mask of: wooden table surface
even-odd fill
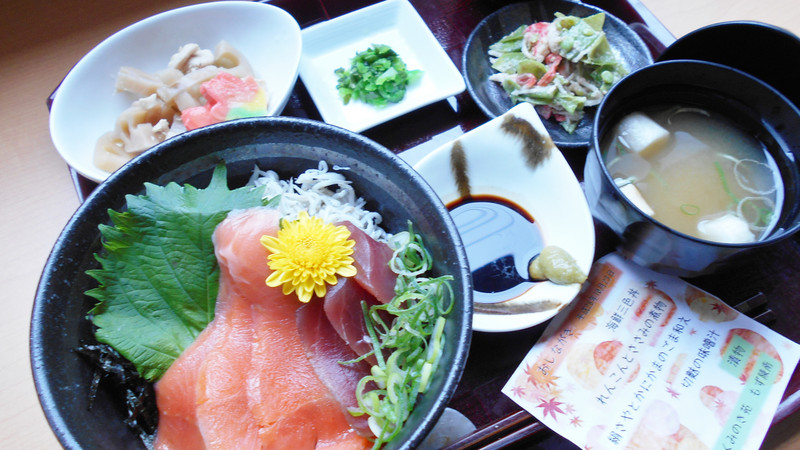
[[[8,294],[0,298],[0,359],[0,447],[10,449],[37,449],[60,448],[40,408],[31,376],[28,341],[30,313],[40,273],[55,240],[78,205],[78,199],[67,167],[56,151],[49,137],[46,98],[75,63],[96,44],[120,28],[155,13],[196,2],[184,0],[137,0],[60,2],[5,0],[0,7],[0,29],[5,30],[0,45],[0,78],[3,88],[0,93],[0,153],[4,165],[0,180],[0,259],[0,288]],[[677,37],[707,24],[738,19],[756,20],[780,26],[800,35],[800,8],[795,0],[668,0],[629,0],[633,3],[641,2]],[[772,427],[763,448],[800,448],[800,411]],[[759,55],[742,55],[755,58]]]

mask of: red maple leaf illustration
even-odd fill
[[[526,363],[526,368],[525,366],[524,372],[527,376],[527,382],[535,385],[536,384],[537,376],[537,368]]]
[[[543,408],[543,412],[545,419],[549,413],[557,422],[556,413],[564,414],[564,411],[559,408],[559,405],[563,404],[562,402],[558,402],[555,398],[551,398],[551,400],[547,401],[542,401],[537,407]]]
[[[573,416],[571,420],[570,419],[570,424],[576,427],[580,427],[582,424],[582,420],[577,416]]]
[[[522,397],[525,393],[525,391],[524,387],[520,386],[516,386],[512,387],[511,392],[514,396],[518,397]]]
[[[555,376],[553,370],[549,368],[545,370],[540,370],[540,367],[527,364],[524,372],[527,376],[527,382],[531,384],[538,389],[542,388],[547,389],[554,387],[556,383],[555,382],[559,377]]]

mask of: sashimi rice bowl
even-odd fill
[[[253,118],[204,127],[167,141],[110,176],[79,208],[59,238],[44,269],[35,301],[31,327],[31,356],[35,382],[45,414],[61,444],[70,448],[414,448],[426,437],[447,404],[463,371],[470,340],[472,306],[471,285],[464,250],[445,207],[416,172],[386,149],[357,134],[314,121],[291,118]]]

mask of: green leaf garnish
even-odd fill
[[[141,376],[150,382],[159,379],[172,363],[195,339],[213,318],[219,283],[219,271],[211,238],[216,227],[231,210],[265,205],[268,201],[262,200],[263,188],[246,187],[230,190],[227,185],[227,171],[223,164],[215,168],[208,187],[204,189],[170,183],[163,187],[145,183],[145,196],[126,195],[127,210],[123,212],[108,210],[112,225],[99,225],[105,253],[95,255],[102,268],[86,272],[98,281],[99,286],[85,293],[99,301],[89,314],[96,328],[96,339],[111,346],[135,365]]]
[[[396,52],[386,45],[374,44],[368,49],[357,53],[352,60],[349,69],[339,68],[334,71],[337,77],[337,89],[344,104],[348,104],[353,98],[377,107],[384,107],[390,103],[398,103],[404,98],[407,87],[419,80],[422,74],[420,70],[407,70],[406,65]]]

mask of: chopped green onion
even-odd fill
[[[698,214],[700,210],[700,207],[696,205],[690,204],[681,204],[680,209],[684,214],[692,216]]]
[[[397,53],[387,45],[373,44],[370,48],[359,52],[352,58],[349,70],[342,67],[333,71],[337,77],[337,89],[344,104],[348,104],[353,98],[377,107],[384,107],[391,103],[399,103],[404,97],[408,86],[416,82],[422,75],[421,70],[407,70],[406,65]]]
[[[719,162],[715,160],[714,164],[721,181],[723,188],[728,196],[729,196],[734,204],[739,204],[739,199],[733,193],[730,189],[728,185],[727,179],[721,166]]]
[[[775,206],[771,199],[762,196],[758,197],[744,197],[737,206],[737,214],[742,217],[750,223],[751,228],[758,231],[764,231],[772,221]],[[749,209],[754,214],[747,214]]]
[[[775,211],[765,208],[759,208],[759,219],[756,223],[757,226],[761,226],[766,227],[772,220],[773,215]]]
[[[615,148],[616,148],[619,155],[624,155],[629,152],[628,148],[621,142],[619,136],[615,141]]]
[[[368,422],[376,437],[373,448],[379,448],[396,437],[415,406],[418,394],[424,394],[428,389],[444,352],[446,316],[454,307],[453,291],[450,283],[452,275],[430,278],[423,276],[432,266],[432,258],[409,222],[409,231],[395,234],[388,243],[395,250],[390,266],[398,275],[395,296],[389,303],[369,307],[362,301],[362,309],[373,348],[369,354],[374,354],[377,362],[371,369],[371,374],[361,379],[356,391],[359,409],[350,411],[354,415],[369,414]],[[379,314],[382,310],[392,315],[391,323],[385,323]],[[376,389],[366,390],[370,384],[375,384]],[[364,359],[368,355],[364,355],[356,360]]]
[[[617,187],[621,188],[627,185],[636,183],[637,179],[633,176],[624,179],[620,178],[615,178],[614,181]]]
[[[660,173],[660,172],[654,170],[650,170],[652,171],[650,172],[653,176],[662,186],[666,188],[669,187],[669,183],[666,180]]]

